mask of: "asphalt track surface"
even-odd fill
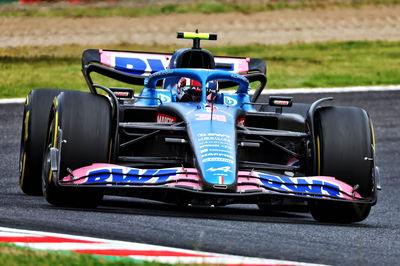
[[[48,204],[43,198],[24,195],[18,187],[18,164],[20,135],[23,106],[19,104],[10,104],[0,105],[0,226],[63,233],[153,244],[206,251],[239,255],[338,265],[399,265],[400,249],[400,165],[400,91],[382,92],[332,93],[335,98],[334,104],[359,106],[368,110],[374,122],[377,145],[377,162],[381,168],[383,190],[379,194],[378,204],[373,208],[369,217],[363,222],[351,225],[339,224],[323,224],[314,221],[309,213],[280,212],[260,213],[255,205],[234,205],[217,209],[181,209],[172,205],[129,198],[107,197],[97,210],[56,208]],[[293,96],[296,102],[311,102],[328,94],[302,94]]]

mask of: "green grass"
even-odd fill
[[[50,266],[54,265],[61,266],[86,265],[84,266],[107,265],[115,265],[122,266],[127,265],[158,266],[169,265],[171,264],[166,264],[150,262],[144,262],[126,258],[104,257],[89,255],[84,255],[71,252],[40,251],[27,248],[23,248],[8,244],[0,244],[0,265],[15,266],[27,265],[44,266]]]
[[[237,2],[225,0],[224,1],[204,1],[181,4],[177,1],[165,4],[159,4],[139,5],[129,1],[112,3],[104,5],[78,4],[68,6],[56,4],[43,4],[27,6],[19,6],[15,4],[9,5],[2,5],[0,12],[0,16],[25,17],[88,17],[111,16],[127,16],[132,17],[165,14],[188,13],[206,13],[204,14],[234,12],[250,13],[264,11],[287,9],[321,8],[344,7],[359,7],[367,5],[395,5],[400,4],[400,0],[349,0],[333,1],[311,0],[300,0],[296,1],[284,0],[274,0],[266,2],[260,1]]]
[[[310,44],[232,46],[228,47],[213,47],[209,49],[216,55],[252,57],[266,59],[268,66],[267,74],[268,80],[267,88],[331,87],[373,85],[387,85],[400,84],[400,42],[353,42],[345,42]],[[74,45],[69,46],[5,48],[0,48],[0,98],[24,97],[31,89],[40,88],[52,88],[88,90],[81,73],[81,52],[89,47]],[[179,47],[169,46],[131,46],[122,44],[118,45],[100,47],[107,49],[115,49],[162,52],[170,52]],[[94,82],[108,86],[123,86],[126,84],[111,82],[103,77],[95,76]]]

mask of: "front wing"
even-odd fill
[[[251,171],[238,171],[237,186],[236,192],[230,192],[220,193],[219,191],[213,192],[203,190],[201,178],[197,170],[193,168],[187,168],[143,169],[132,168],[118,165],[96,163],[91,165],[74,170],[70,174],[59,181],[59,185],[65,187],[97,188],[105,190],[125,189],[138,190],[144,190],[148,188],[157,188],[163,190],[172,190],[177,189],[187,192],[185,195],[196,194],[212,195],[225,198],[245,197],[254,198],[254,196],[294,198],[313,200],[330,200],[351,201],[359,203],[368,203],[368,199],[365,199],[358,194],[353,187],[333,177],[324,176],[292,177],[266,173]]]

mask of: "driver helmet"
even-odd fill
[[[178,101],[187,102],[199,102],[201,99],[202,91],[200,82],[187,78],[181,78],[178,83],[177,88],[177,99]],[[213,80],[214,81],[211,81],[206,84],[207,94],[207,100],[213,100],[218,91],[218,85],[217,81]]]

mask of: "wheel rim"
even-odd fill
[[[19,165],[19,172],[20,174],[19,183],[21,187],[23,186],[25,173],[26,161],[26,143],[28,139],[29,119],[29,111],[26,103],[24,111],[23,123],[23,126],[21,134],[20,156]],[[25,101],[28,102],[28,99]]]
[[[42,177],[42,185],[44,196],[46,192],[48,185],[51,181],[53,177],[50,165],[51,164],[50,155],[50,148],[52,147],[52,143],[54,138],[54,133],[55,123],[54,118],[52,118],[50,123],[48,136],[46,142],[46,148],[45,153],[43,158]]]

